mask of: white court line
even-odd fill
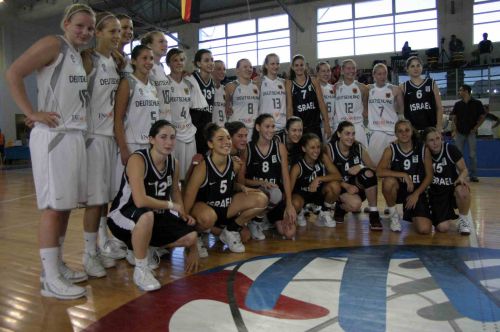
[[[469,242],[471,247],[475,247],[475,248],[479,247],[477,236],[477,232],[475,222],[471,222],[471,233],[469,236]],[[468,216],[469,220],[472,220],[472,215],[470,209],[469,210]]]
[[[0,204],[5,203],[6,203],[22,199],[35,196],[35,194],[29,194],[31,195],[21,196],[16,198],[5,200],[0,201]]]

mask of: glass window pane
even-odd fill
[[[283,30],[279,31],[264,33],[259,33],[257,37],[259,41],[265,40],[269,40],[281,38],[288,38],[290,34],[289,30],[287,29],[288,30]]]
[[[474,5],[473,8],[473,12],[474,14],[478,13],[482,13],[487,12],[494,11],[498,10],[500,5],[500,1],[495,1],[495,2],[480,4]]]
[[[392,52],[394,51],[394,34],[386,34],[388,35],[373,36],[367,37],[357,38],[355,43],[356,47],[356,55],[371,54],[377,53]]]
[[[392,14],[392,0],[377,0],[375,1],[367,1],[355,3],[355,17],[357,18],[374,16],[388,14]]]
[[[349,38],[353,38],[353,30],[346,30],[342,31],[325,33],[318,34],[317,39],[317,41],[325,41],[332,40]]]
[[[396,33],[396,49],[400,50],[404,46],[405,41],[409,41],[409,45],[413,50],[422,49],[432,48],[438,46],[437,37],[437,29],[430,30],[420,31],[400,33]],[[420,56],[424,56],[424,54],[420,54]]]
[[[199,43],[199,48],[211,49],[217,47],[225,46],[226,44],[226,39],[219,39],[221,40],[216,40],[204,42]]]
[[[393,27],[394,26],[391,25],[387,26],[382,26],[378,27],[375,29],[371,27],[364,28],[360,29],[355,29],[355,35],[356,37],[369,36],[373,35],[393,33]]]
[[[230,46],[227,47],[227,52],[230,53],[239,52],[256,50],[257,49],[257,45],[254,41],[253,43],[249,43],[241,44]]]
[[[415,31],[429,29],[436,29],[437,27],[437,21],[435,20],[429,20],[431,21],[427,21],[408,23],[396,24],[396,32],[402,32]]]
[[[342,39],[344,40],[339,40],[324,42],[318,42],[318,59],[325,58],[338,57],[345,56],[349,56],[354,54],[354,44],[352,39]]]
[[[485,23],[495,22],[500,21],[500,9],[499,11],[490,13],[479,14],[475,14],[473,18],[473,20],[474,24]],[[500,3],[499,1],[499,5],[500,7]]]
[[[255,49],[254,51],[248,52],[232,53],[228,53],[227,56],[227,68],[236,68],[236,65],[239,60],[245,58],[249,60],[251,62],[252,66],[257,65],[257,52]]]
[[[225,38],[226,36],[225,29],[225,25],[223,24],[224,25],[220,25],[208,27],[200,29],[199,30],[199,41],[202,41],[214,39]]]
[[[334,23],[318,25],[317,28],[317,32],[340,31],[338,30],[352,29],[353,27],[353,21],[344,21],[346,22]]]
[[[166,38],[168,43],[168,49],[175,48],[179,47],[178,46],[178,44],[177,40],[173,39],[170,35],[171,35],[175,37],[176,38],[178,38],[178,33],[169,33],[171,34],[169,35],[165,35]]]
[[[483,33],[486,32],[488,33],[488,39],[493,42],[497,42],[500,41],[500,21],[498,22],[490,23],[474,25],[474,44],[477,44],[483,39],[482,36]]]
[[[235,45],[244,43],[255,42],[256,40],[256,35],[251,35],[249,36],[240,37],[232,38],[228,38],[227,41],[227,45]]]
[[[223,61],[226,65],[227,61],[227,58],[226,53],[222,54],[218,55],[220,54],[213,54],[214,61],[217,60]]]
[[[227,24],[228,37],[242,35],[256,33],[256,24],[255,20],[251,19],[253,20],[240,21],[235,23]]]
[[[395,22],[398,23],[407,22],[411,22],[430,19],[436,19],[437,17],[437,11],[435,10],[431,10],[433,11],[429,11],[414,13],[405,14],[397,15],[395,17]]]
[[[227,51],[226,47],[219,47],[215,48],[207,48],[212,52],[212,56],[213,55],[225,54]]]
[[[355,26],[356,28],[367,27],[376,26],[380,25],[393,24],[393,16],[384,16],[386,17],[381,17],[373,18],[369,19],[355,20]]]
[[[288,15],[284,14],[285,15],[279,15],[262,18],[258,19],[258,32],[262,32],[281,29],[289,29]]]
[[[266,41],[262,41],[258,43],[258,49],[271,48],[273,47],[288,46],[290,45],[290,41],[289,38],[281,38],[283,39],[278,39]]]
[[[343,5],[321,8],[319,8],[317,13],[318,13],[317,23],[322,23],[338,21],[347,20],[352,18],[352,4],[347,4]]]
[[[403,12],[407,12],[425,9],[436,8],[436,1],[434,0],[417,0],[419,1],[411,0],[395,0],[396,6],[396,12],[400,13]]]
[[[291,58],[290,57],[290,47],[288,46],[284,46],[286,47],[281,47],[271,48],[263,50],[259,49],[258,52],[258,64],[261,65],[264,63],[265,57],[268,54],[273,53],[277,54],[280,60],[280,63],[285,63],[290,62]],[[288,69],[283,66],[280,68],[280,72]]]

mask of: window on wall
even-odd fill
[[[352,3],[322,8],[317,10],[317,26],[318,58],[326,58],[400,51],[404,43],[408,41],[412,49],[425,49],[437,46],[437,12],[435,0],[381,0],[358,2],[351,0]]]
[[[290,37],[288,15],[273,16],[207,27],[199,29],[199,49],[209,49],[212,53],[215,60],[223,60],[226,64],[227,68],[235,68],[238,60],[242,58],[248,58],[253,65],[261,65],[268,53],[277,53],[281,62],[290,62]]]
[[[500,41],[500,1],[475,0],[473,8],[473,36],[474,44],[478,44],[483,38],[482,36],[484,32],[488,33],[488,39],[494,42]]]
[[[172,48],[177,48],[179,47],[178,42],[178,33],[170,33],[169,35],[165,34],[168,43],[168,47],[167,52]],[[140,45],[140,39],[137,39],[132,41],[132,43],[124,46],[124,53],[129,56],[131,55],[132,50],[135,46]],[[166,65],[166,57],[161,57],[160,62],[164,64],[164,68],[166,73],[169,74],[170,72],[169,68]],[[172,38],[172,37],[172,36],[176,38]]]

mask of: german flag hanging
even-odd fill
[[[191,23],[199,23],[200,21],[200,4],[201,0],[181,0],[181,11],[182,19],[184,22]]]

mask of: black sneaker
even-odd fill
[[[369,216],[370,230],[375,231],[381,231],[383,228],[382,224],[380,220],[379,212],[377,211],[371,211],[370,213],[369,211]]]
[[[344,222],[344,218],[346,214],[346,211],[341,208],[340,206],[341,205],[337,203],[334,212],[334,221],[335,219],[336,223],[341,224]]]

